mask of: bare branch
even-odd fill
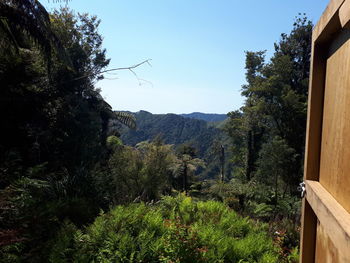
[[[115,80],[120,79],[118,77],[110,78],[104,77],[104,79],[109,80]]]
[[[151,59],[148,59],[144,61],[135,65],[128,67],[122,67],[118,68],[110,69],[103,71],[99,72],[99,74],[101,74],[112,71],[127,70],[131,70],[131,71],[136,68],[146,63],[150,66],[152,65],[150,63]]]
[[[139,78],[135,71],[133,70],[140,66],[144,64],[149,64],[147,65],[152,66],[150,62],[151,60],[152,59],[148,59],[132,66],[128,67],[122,67],[101,71],[96,74],[97,75],[105,73],[111,74],[113,74],[109,72],[115,71],[128,70],[135,76],[138,81],[140,86],[142,85],[141,81],[149,83],[153,85],[152,83],[146,80]],[[75,78],[68,82],[79,80],[90,76],[93,74],[88,74],[77,78]]]

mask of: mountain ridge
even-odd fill
[[[218,122],[223,121],[228,118],[227,114],[209,113],[195,112],[191,112],[193,113],[187,113],[177,114],[179,115],[188,118],[202,120],[210,122]]]
[[[206,172],[206,174],[202,176],[208,178],[213,178],[219,174],[219,162],[216,148],[220,147],[220,144],[224,146],[227,152],[227,160],[229,160],[229,144],[229,140],[223,130],[218,127],[220,125],[213,125],[213,122],[206,121],[201,119],[190,118],[171,113],[165,114],[153,114],[144,110],[134,113],[133,113],[136,119],[136,130],[125,128],[121,133],[121,139],[126,145],[134,146],[142,141],[152,140],[158,136],[160,136],[165,143],[174,145],[175,148],[185,144],[190,145],[196,149],[197,157],[203,159],[208,165]],[[214,124],[219,124],[224,122],[217,122]]]
[[[194,112],[190,113],[170,113],[172,112],[166,113],[154,113],[144,110],[140,110],[136,112],[126,111],[122,111],[124,112],[133,113],[131,114],[148,113],[156,116],[167,115],[175,115],[180,116],[186,118],[201,120],[203,120],[209,122],[220,122],[225,120],[228,118],[227,114],[215,113]]]

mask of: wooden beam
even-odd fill
[[[333,197],[318,181],[312,181],[306,180],[306,198],[312,209],[316,215],[322,226],[324,230],[332,241],[338,250],[339,262],[349,262],[350,256],[350,215]]]
[[[342,5],[339,10],[339,17],[342,28],[349,28],[350,26],[350,0],[346,0]]]
[[[313,31],[313,42],[316,42],[320,36],[325,30],[325,29],[329,24],[329,23],[334,16],[335,16],[339,9],[341,7],[345,0],[331,0],[327,7],[323,13],[320,19],[316,25]]]
[[[308,202],[304,199],[303,198],[302,209],[303,212],[302,217],[301,237],[300,248],[300,263],[314,263],[315,261],[316,239],[316,234],[317,218]]]
[[[318,180],[319,178],[320,157],[323,115],[324,93],[325,82],[327,51],[323,46],[320,46],[313,43],[311,59],[312,63],[311,63],[309,87],[308,100],[308,109],[305,153],[304,176],[304,180]]]

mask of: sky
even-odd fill
[[[272,57],[274,44],[280,39],[281,33],[290,33],[293,22],[298,13],[305,13],[310,20],[316,23],[330,0],[183,0],[70,0],[67,5],[76,12],[86,12],[101,18],[100,32],[104,38],[104,46],[111,61],[109,68],[131,66],[150,58],[151,65],[144,64],[135,70],[140,81],[130,71],[118,71],[116,75],[105,75],[105,79],[96,84],[101,90],[101,94],[114,110],[126,110],[134,112],[144,110],[154,113],[188,113],[192,112],[225,113],[238,109],[244,104],[244,99],[240,94],[241,87],[245,82],[245,51],[254,51],[267,50],[267,58]],[[48,11],[67,4],[46,0],[41,0]]]

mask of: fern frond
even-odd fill
[[[132,129],[136,129],[136,119],[134,115],[130,113],[126,112],[118,111],[114,111],[114,115],[113,115],[112,119],[114,119],[118,121],[123,124]]]
[[[63,46],[55,34],[51,31],[50,17],[43,5],[37,0],[8,0],[4,1],[0,1],[0,14],[2,30],[6,38],[17,46],[21,47],[21,41],[23,34],[27,35],[37,46],[41,48],[49,63],[51,60],[52,51],[55,50],[59,56],[68,62]]]

